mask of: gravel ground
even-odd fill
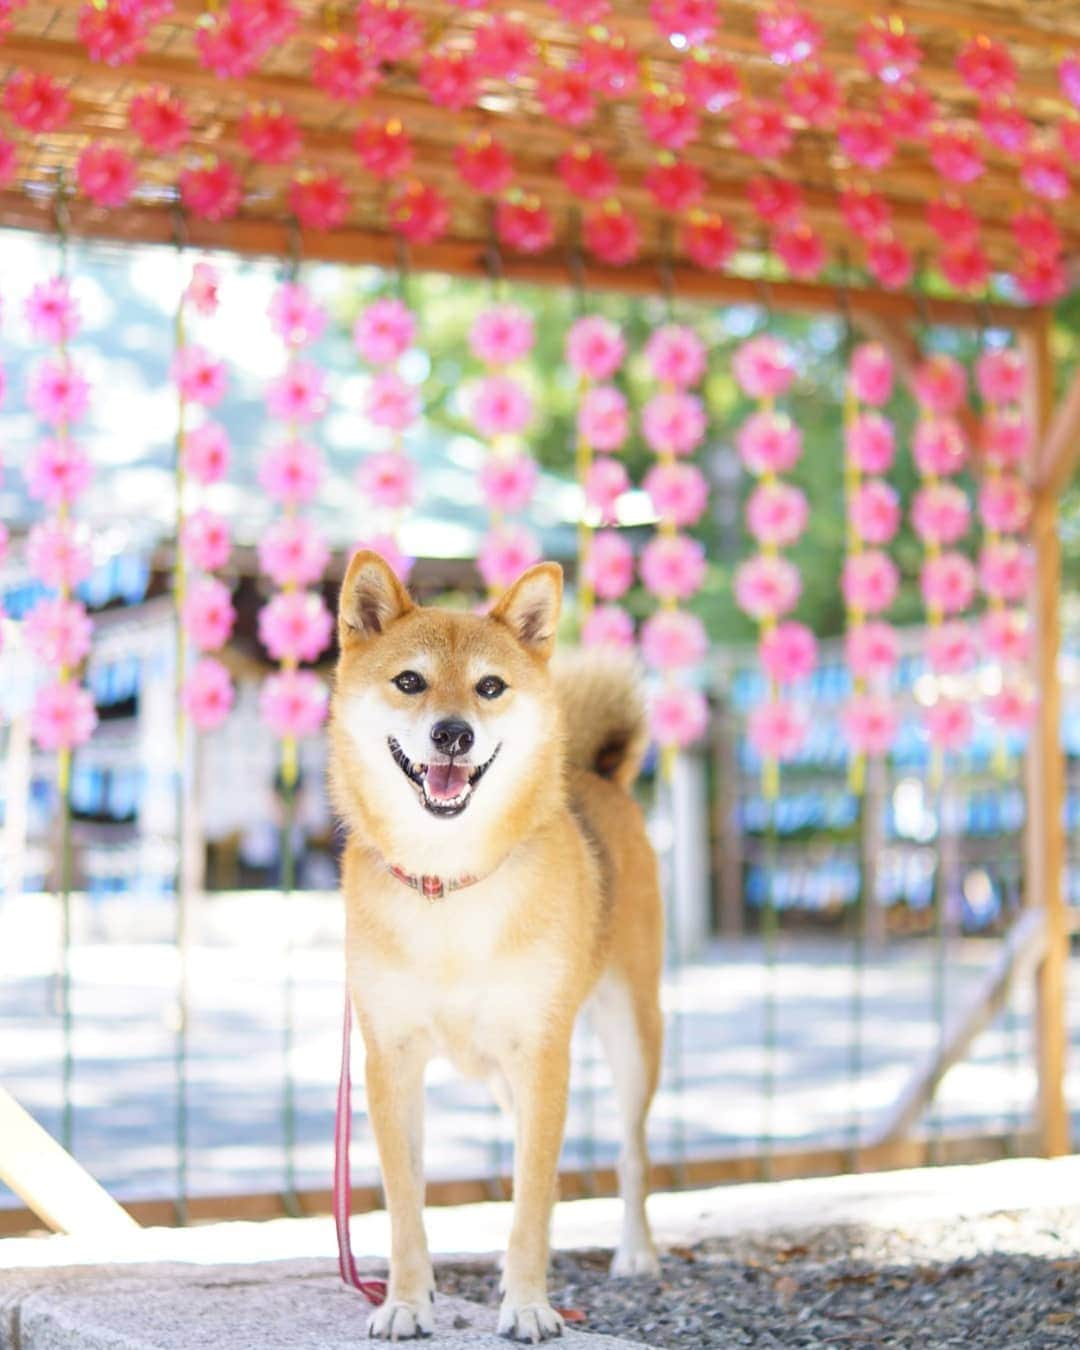
[[[596,1250],[561,1252],[554,1257],[551,1287],[555,1305],[580,1311],[579,1329],[640,1339],[656,1347],[824,1347],[982,1347],[986,1350],[1037,1350],[1041,1347],[1080,1346],[1080,1213],[1073,1209],[1015,1213],[1003,1212],[960,1222],[908,1225],[900,1232],[857,1227],[708,1241],[667,1252],[659,1281],[610,1281],[606,1276],[611,1254]],[[439,1265],[439,1288],[485,1302],[497,1300],[498,1273],[489,1263]]]

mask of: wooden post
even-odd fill
[[[1068,957],[1068,920],[1064,887],[1065,859],[1064,817],[1065,799],[1065,765],[1061,734],[1061,692],[1059,675],[1061,550],[1058,532],[1058,503],[1052,485],[1036,484],[1032,525],[1035,571],[1031,610],[1034,633],[1034,677],[1038,700],[1038,714],[1027,755],[1027,802],[1025,904],[1042,907],[1046,917],[1046,949],[1037,974],[1036,1032],[1038,1079],[1038,1132],[1042,1154],[1055,1157],[1070,1151],[1069,1123],[1064,1087],[1067,1048],[1065,981]],[[1042,443],[1050,421],[1053,395],[1049,340],[1050,318],[1044,311],[1040,325],[1022,337],[1029,374],[1029,414],[1037,447]]]
[[[728,695],[722,694],[718,699],[713,723],[715,780],[713,872],[719,933],[725,937],[739,937],[743,932],[742,846],[738,817],[739,788],[735,717]]]

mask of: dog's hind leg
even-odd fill
[[[424,1187],[422,1154],[423,1084],[427,1055],[425,1047],[417,1042],[385,1049],[368,1043],[366,1069],[368,1109],[377,1144],[385,1194],[391,1223],[391,1254],[389,1286],[385,1303],[373,1312],[368,1325],[368,1336],[396,1341],[433,1333],[434,1277],[423,1224]]]
[[[659,1075],[662,1040],[662,1018],[657,989],[636,987],[614,970],[610,970],[601,978],[590,1006],[612,1072],[620,1120],[621,1149],[618,1167],[619,1185],[624,1208],[620,1241],[610,1269],[613,1277],[656,1273],[659,1268],[646,1213],[649,1165],[646,1137],[646,1120]]]

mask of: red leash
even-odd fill
[[[351,1135],[351,1034],[353,1015],[351,999],[346,988],[341,1063],[335,1124],[334,1157],[333,1206],[337,1236],[340,1274],[344,1283],[359,1291],[372,1305],[379,1306],[385,1301],[387,1290],[386,1281],[379,1279],[362,1279],[357,1269],[351,1247],[350,1229],[351,1191],[350,1149]]]

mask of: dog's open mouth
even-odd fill
[[[459,815],[468,806],[475,788],[498,754],[499,745],[487,761],[479,766],[452,758],[443,757],[426,764],[417,763],[409,759],[395,738],[389,737],[388,744],[391,754],[401,770],[418,789],[422,805],[433,814],[445,817]]]

